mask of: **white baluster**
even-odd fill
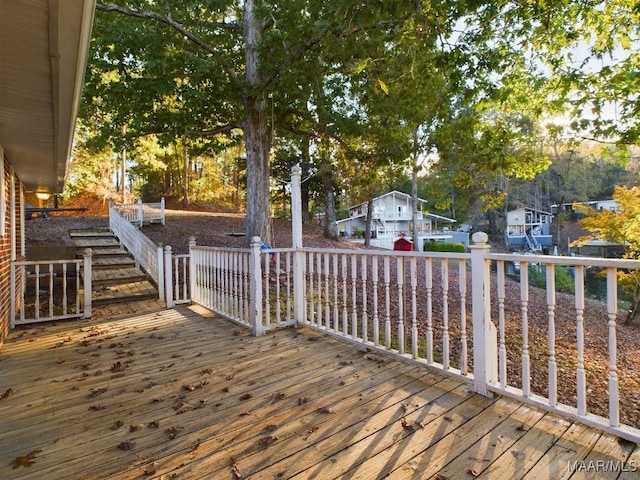
[[[425,281],[427,318],[426,341],[426,358],[429,365],[433,363],[433,275],[432,273],[433,261],[431,257],[425,259]]]
[[[528,300],[529,296],[528,275],[528,262],[521,262],[520,279],[521,301],[522,333],[522,389],[524,397],[530,397],[530,361],[528,339]]]
[[[379,325],[378,302],[378,267],[379,257],[377,256],[373,256],[372,263],[372,278],[373,300],[373,342],[376,347],[379,343]]]
[[[497,261],[497,289],[498,303],[499,343],[499,375],[500,385],[502,389],[506,389],[507,379],[507,362],[505,336],[505,261]]]
[[[342,334],[347,335],[348,329],[348,325],[347,296],[347,276],[348,272],[347,267],[347,254],[343,254],[342,257]]]
[[[323,299],[322,291],[323,287],[322,278],[322,254],[317,252],[316,257],[316,275],[317,279],[316,283],[317,291],[316,298],[317,296],[317,318],[316,322],[318,327],[322,327],[323,323],[323,312],[322,297]]]
[[[53,265],[51,262],[49,265],[48,277],[49,279],[49,305],[48,303],[49,311],[49,317],[53,317],[54,311],[54,276]]]
[[[316,317],[314,311],[315,306],[314,291],[315,293],[314,286],[314,253],[309,251],[308,256],[308,265],[309,297],[308,301],[309,313],[309,321],[311,325],[313,325]]]
[[[577,406],[578,414],[582,416],[586,414],[586,376],[584,366],[584,318],[583,316],[585,304],[584,295],[584,267],[578,264],[575,268],[575,296],[576,318],[577,361],[577,370],[576,374],[577,388]]]
[[[356,339],[358,335],[357,314],[357,283],[356,281],[358,273],[357,272],[357,259],[356,255],[351,255],[351,261],[352,301],[352,315],[351,313],[352,328],[351,335],[352,333],[352,338]]]
[[[616,332],[617,306],[617,272],[615,267],[607,267],[607,302],[608,324],[609,336],[608,340],[609,344],[609,415],[610,425],[614,427],[619,427],[619,389],[616,360],[617,352],[617,337]]]
[[[330,293],[330,260],[329,253],[324,253],[324,267],[325,289],[325,293],[324,297],[325,305],[325,327],[330,330],[331,326],[331,316]]]
[[[332,254],[333,274],[333,330],[337,333],[339,330],[339,312],[338,295],[339,291],[338,276],[338,254]]]
[[[367,258],[364,254],[361,258],[361,271],[362,293],[362,336],[363,342],[368,342],[368,323],[367,300]]]
[[[466,293],[467,289],[466,276],[466,264],[464,260],[460,260],[458,264],[459,266],[459,283],[460,305],[461,332],[460,337],[460,346],[461,350],[460,355],[460,370],[462,375],[467,375],[468,371],[467,335],[466,330]]]
[[[448,259],[441,259],[441,279],[443,295],[443,366],[446,371],[450,368],[449,323],[448,303],[449,281]]]
[[[555,264],[546,264],[546,287],[548,315],[548,344],[549,356],[548,360],[549,402],[550,406],[556,406],[557,402],[557,369],[555,351],[555,306],[556,302],[555,285]]]
[[[390,350],[391,347],[391,332],[390,309],[390,257],[385,255],[384,260],[384,277],[385,299],[385,347]]]
[[[404,257],[400,255],[397,259],[397,273],[398,295],[398,350],[401,354],[405,352],[404,317],[404,293],[403,289],[404,283]]]
[[[418,339],[417,316],[417,260],[415,256],[410,258],[410,275],[411,297],[411,328],[412,350],[412,356],[415,360],[418,356]]]

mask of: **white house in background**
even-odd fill
[[[409,236],[411,232],[412,213],[411,196],[398,191],[392,191],[373,199],[373,208],[371,230],[371,246],[393,249],[393,242],[405,234]],[[426,207],[427,201],[419,198],[417,208],[417,220],[418,250],[422,250],[424,241],[462,241],[453,238],[452,225],[457,221],[453,219],[429,213]],[[361,241],[366,225],[368,204],[366,202],[351,207],[347,218],[337,221],[339,232],[342,237]]]
[[[515,249],[537,252],[542,251],[544,247],[552,247],[553,240],[550,229],[553,215],[549,212],[524,207],[507,212],[507,217],[506,238],[508,246]]]

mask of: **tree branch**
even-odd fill
[[[218,51],[206,43],[203,39],[191,32],[180,23],[172,19],[170,14],[164,16],[152,11],[137,9],[132,9],[112,4],[98,4],[96,6],[96,10],[107,12],[116,12],[128,16],[145,19],[149,19],[161,22],[179,33],[196,45],[211,55],[219,55]],[[217,22],[213,26],[224,29],[237,30],[241,28],[239,25],[233,23]],[[225,70],[232,78],[236,78],[235,72],[230,68],[225,66]]]

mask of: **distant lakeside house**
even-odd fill
[[[410,195],[397,191],[392,191],[373,199],[373,205],[370,246],[393,249],[394,241],[405,237],[409,238],[412,233],[412,200]],[[452,227],[456,220],[427,212],[427,200],[418,198],[416,219],[417,225],[417,244],[418,250],[422,250],[425,241],[456,242],[468,244],[468,234],[461,232],[453,232]],[[368,204],[364,202],[349,208],[348,217],[337,221],[340,236],[357,241],[362,240],[366,227]]]
[[[537,252],[541,252],[554,244],[551,232],[551,225],[553,217],[552,213],[527,207],[524,207],[507,212],[506,241],[507,245],[510,249]]]

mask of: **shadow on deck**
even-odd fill
[[[95,310],[93,320],[46,324],[13,331],[0,353],[0,478],[178,478],[183,479],[386,478],[594,478],[594,471],[576,471],[599,468],[601,478],[636,478],[640,453],[635,445],[506,398],[489,399],[469,392],[467,386],[418,366],[364,351],[309,329],[283,329],[255,339],[247,331],[196,306],[164,310],[157,301],[141,305],[123,305],[120,314],[110,306]]]

